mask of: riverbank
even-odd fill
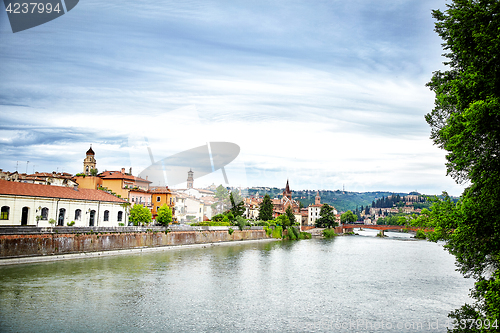
[[[5,264],[27,262],[34,258],[44,258],[39,260],[43,261],[50,260],[57,260],[63,256],[78,257],[98,256],[117,251],[136,251],[141,252],[148,249],[164,248],[198,244],[202,245],[228,242],[269,239],[264,230],[204,230],[178,231],[146,229],[142,231],[125,231],[115,232],[97,229],[86,232],[65,230],[48,232],[38,233],[0,234],[0,265]]]
[[[187,245],[175,245],[155,247],[149,247],[129,249],[114,250],[110,251],[87,252],[57,255],[35,256],[0,259],[0,266],[21,264],[25,264],[47,262],[63,260],[82,259],[101,257],[145,253],[187,249],[212,247],[221,246],[230,246],[243,243],[248,244],[266,242],[279,241],[282,239],[267,238],[263,239],[231,241],[212,243],[186,244]]]

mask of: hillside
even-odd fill
[[[321,203],[327,203],[334,206],[339,211],[355,210],[358,207],[369,205],[374,201],[380,198],[398,194],[402,196],[408,194],[408,193],[380,191],[372,192],[352,192],[337,190],[338,191],[324,190],[320,191]],[[251,188],[247,191],[249,196],[254,196],[258,193],[260,197],[268,193],[271,198],[280,198],[284,189],[282,188]],[[315,199],[316,191],[308,190],[302,191],[292,191],[293,198],[302,202],[303,206],[306,207],[310,204],[313,204]]]

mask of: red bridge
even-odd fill
[[[385,230],[401,230],[405,229],[411,231],[423,230],[426,231],[433,231],[433,228],[424,228],[414,227],[395,225],[373,225],[353,224],[347,224],[340,226],[343,228],[343,232],[353,231],[352,230],[352,229],[357,228],[371,229],[380,230],[380,231],[383,236]]]

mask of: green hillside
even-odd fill
[[[355,210],[358,207],[370,205],[376,200],[380,198],[398,194],[402,196],[408,195],[408,193],[380,191],[372,192],[352,192],[337,190],[338,191],[324,190],[325,191],[320,191],[321,203],[327,203],[335,207],[339,211]],[[316,191],[310,190],[306,190],[302,191],[292,191],[293,198],[300,201],[306,208],[309,204],[313,204],[315,200]],[[261,196],[269,194],[271,198],[280,198],[284,189],[282,188],[252,188],[248,190],[249,196],[255,196],[257,193]]]

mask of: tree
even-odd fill
[[[290,221],[290,225],[292,225],[292,226],[296,224],[296,221],[295,216],[292,209],[290,205],[288,205],[285,211],[285,213],[289,220]]]
[[[427,85],[436,95],[434,108],[425,118],[431,128],[431,137],[436,145],[447,151],[447,173],[459,183],[470,183],[469,187],[463,192],[461,201],[451,207],[446,201],[435,206],[443,205],[442,218],[437,221],[437,226],[447,242],[446,247],[456,258],[460,272],[477,280],[471,294],[476,300],[473,305],[464,305],[449,316],[458,320],[479,320],[500,321],[500,227],[500,120],[500,58],[497,53],[500,48],[500,3],[496,0],[453,0],[445,12],[434,10],[432,16],[436,19],[435,30],[444,41],[447,70],[434,72],[432,79]],[[472,328],[467,331],[487,331],[484,325],[480,329]],[[457,327],[456,332],[462,331]]]
[[[211,206],[219,213],[221,213],[225,211],[227,207],[229,207],[230,203],[229,198],[229,193],[225,187],[221,185],[219,185],[216,189],[214,196],[219,201]]]
[[[135,204],[130,211],[130,215],[129,220],[131,222],[136,226],[142,223],[142,224],[146,223],[150,223],[152,219],[152,215],[150,210],[147,208],[139,204]]]
[[[282,226],[284,230],[291,225],[290,221],[286,215],[281,215],[276,218],[276,224]]]
[[[320,212],[320,216],[321,217],[316,220],[316,226],[325,227],[330,228],[335,227],[339,224],[337,224],[335,215],[333,211],[333,207],[327,204],[325,204],[321,207]]]
[[[166,226],[168,226],[172,221],[172,211],[170,207],[166,204],[164,204],[159,209],[158,208],[156,221],[160,224]]]
[[[357,217],[353,212],[349,210],[350,211],[344,212],[346,213],[341,214],[341,222],[342,224],[347,223],[352,223],[356,221],[357,221]]]
[[[230,210],[233,214],[234,217],[240,216],[244,213],[245,209],[244,207],[244,203],[242,199],[239,195],[235,194],[233,196],[233,192],[231,192],[230,195],[230,200],[231,206]]]
[[[263,199],[259,207],[259,220],[266,221],[272,220],[273,210],[273,205],[270,198],[268,194],[266,194]]]

